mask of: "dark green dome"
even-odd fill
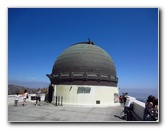
[[[100,85],[113,86],[117,86],[118,80],[116,74],[116,69],[114,63],[112,59],[106,51],[99,47],[95,45],[94,44],[94,43],[90,41],[88,42],[83,42],[75,44],[69,47],[61,53],[55,62],[52,71],[51,75],[47,75],[50,79],[53,85],[54,84],[64,84],[71,85],[69,84],[78,85]]]

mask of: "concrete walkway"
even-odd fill
[[[8,121],[11,122],[128,122],[125,120],[120,118],[120,113],[123,109],[123,106],[105,107],[86,107],[66,106],[56,106],[52,104],[44,102],[40,102],[42,103],[42,106],[35,106],[33,102],[27,102],[27,104],[26,106],[22,106],[21,103],[16,107],[12,105],[8,105]]]

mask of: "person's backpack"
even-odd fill
[[[29,98],[28,93],[26,98],[28,99]]]

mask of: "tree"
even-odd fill
[[[42,93],[47,93],[47,88],[44,88],[42,89],[41,90]]]

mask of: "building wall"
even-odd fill
[[[114,106],[119,105],[118,96],[119,96],[119,92],[118,87],[99,86],[94,86],[72,85],[58,85],[54,86],[54,92],[53,101],[55,101],[55,97],[58,96],[63,97],[63,104],[75,105],[94,106]]]

